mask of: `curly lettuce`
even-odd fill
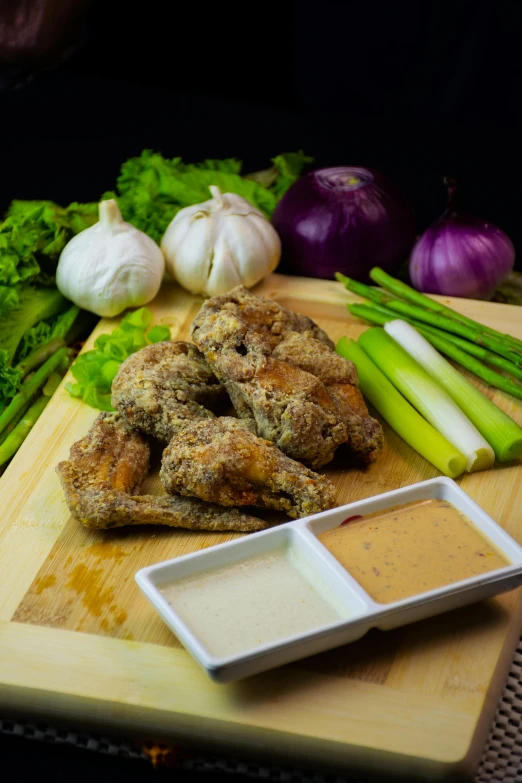
[[[98,207],[97,203],[85,204],[73,203],[64,208],[51,201],[31,201],[13,200],[9,208],[5,219],[0,225],[0,315],[3,303],[1,288],[30,283],[51,283],[59,256],[68,241],[76,234],[98,221]]]
[[[224,192],[233,192],[242,196],[269,218],[281,197],[300,175],[305,165],[313,160],[302,153],[287,153],[273,158],[271,169],[242,177],[242,162],[234,158],[221,160],[209,159],[193,164],[185,164],[180,157],[168,159],[150,150],[144,150],[139,157],[131,158],[122,165],[115,192],[106,193],[102,198],[115,198],[125,219],[159,242],[172,218],[181,208],[210,199],[209,186],[216,185]]]

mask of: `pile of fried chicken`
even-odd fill
[[[109,528],[126,525],[160,524],[184,528],[249,532],[269,527],[269,522],[245,512],[253,507],[278,510],[295,519],[335,506],[335,489],[328,479],[314,471],[330,462],[339,446],[347,449],[365,464],[376,459],[383,446],[381,425],[370,416],[358,387],[356,366],[336,354],[330,338],[310,319],[239,286],[227,293],[205,301],[191,327],[193,342],[167,341],[147,346],[124,360],[112,384],[112,403],[117,412],[100,413],[87,435],[72,446],[69,459],[56,467],[71,514],[89,528]],[[140,495],[140,488],[150,468],[151,438],[165,443],[160,473],[166,496]],[[231,403],[236,415],[218,416]]]

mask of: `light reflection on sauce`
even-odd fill
[[[509,562],[467,517],[452,504],[443,500],[430,499],[389,508],[317,535],[320,540],[376,602],[385,604],[413,596],[506,566]]]

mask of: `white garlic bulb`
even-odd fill
[[[158,293],[165,270],[165,260],[159,247],[149,236],[123,220],[116,201],[112,199],[99,202],[99,222],[78,234],[70,240],[61,253],[56,274],[57,287],[63,295],[79,306],[98,315],[110,317],[117,315],[127,308],[146,304]]]
[[[180,210],[169,225],[162,239],[161,246],[165,256],[168,271],[185,289],[211,297],[224,293],[239,284],[251,287],[276,268],[281,254],[281,246],[278,234],[266,218],[246,200],[234,193],[222,193],[218,187],[210,186],[213,199]]]

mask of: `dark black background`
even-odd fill
[[[368,164],[390,175],[415,203],[420,232],[442,212],[444,201],[443,175],[456,177],[469,210],[498,224],[511,236],[522,259],[522,200],[520,196],[521,96],[520,0],[417,0],[413,2],[336,2],[329,0],[295,2],[215,0],[211,3],[147,0],[139,4],[96,1],[73,37],[71,55],[46,67],[3,64],[0,98],[0,138],[2,146],[0,209],[13,198],[50,198],[62,203],[95,199],[114,184],[121,161],[149,147],[169,156],[181,155],[187,160],[231,156],[242,158],[248,171],[262,168],[278,152],[301,149],[315,157],[315,165]],[[148,779],[149,768],[140,763],[105,759],[74,751],[1,738],[2,763],[30,776],[38,773],[56,780]]]
[[[520,3],[516,0],[447,0],[415,2],[290,2],[231,0],[206,4],[150,1],[135,6],[118,0],[94,3],[74,42],[77,51],[60,65],[40,72],[23,87],[3,93],[2,131],[5,151],[0,187],[0,202],[5,206],[11,198],[51,198],[63,202],[94,199],[113,185],[121,161],[147,147],[191,160],[232,155],[244,159],[246,169],[262,168],[279,151],[302,149],[315,157],[315,165],[368,164],[389,174],[414,201],[420,232],[441,213],[445,202],[443,175],[457,177],[466,207],[503,228],[512,237],[522,257],[519,182],[520,178],[521,108]]]

